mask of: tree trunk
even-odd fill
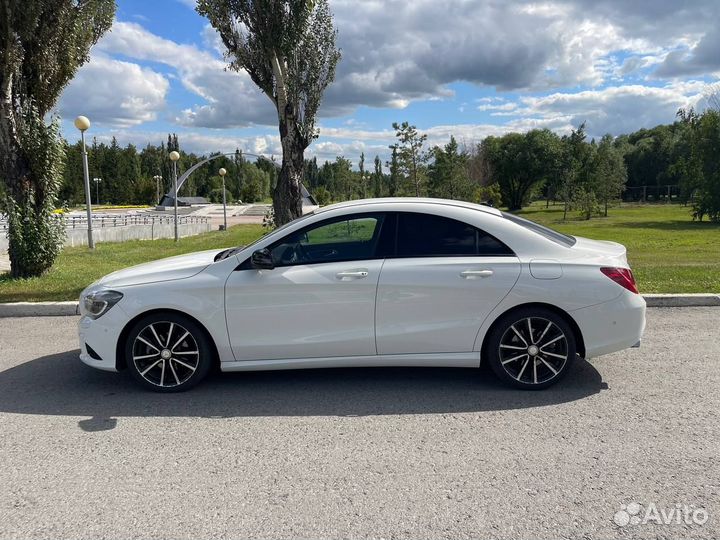
[[[302,212],[302,200],[301,185],[303,176],[305,144],[297,130],[294,118],[287,113],[280,120],[280,133],[283,152],[283,159],[280,174],[273,195],[274,222],[276,226],[281,226],[301,216]]]

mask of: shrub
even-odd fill
[[[315,189],[313,194],[315,199],[318,203],[318,205],[323,206],[327,205],[331,203],[331,194],[325,187],[321,186]]]

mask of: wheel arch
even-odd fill
[[[169,313],[188,318],[200,328],[204,333],[212,348],[213,360],[213,366],[219,366],[219,355],[215,341],[211,334],[203,323],[188,313],[179,310],[166,308],[159,308],[145,311],[137,315],[127,322],[123,328],[118,338],[116,345],[116,369],[120,371],[127,368],[125,354],[125,343],[132,327],[141,319],[150,315],[162,313]]]
[[[486,361],[487,347],[487,343],[491,334],[500,320],[505,316],[516,311],[529,308],[542,308],[553,312],[565,320],[572,329],[576,342],[577,354],[584,358],[586,350],[583,335],[577,323],[569,313],[562,309],[554,305],[540,302],[533,302],[529,303],[525,303],[514,306],[501,313],[496,317],[484,335],[481,347],[481,362]]]

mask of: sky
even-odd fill
[[[549,2],[494,0],[330,0],[342,55],[334,82],[326,90],[318,121],[320,135],[305,154],[323,161],[342,155],[356,163],[362,151],[370,163],[377,154],[385,161],[394,138],[392,122],[408,121],[428,136],[428,145],[445,144],[453,134],[461,144],[473,145],[487,136],[542,127],[564,134],[584,121],[589,136],[616,135],[673,121],[679,107],[703,108],[720,78],[720,11],[717,0],[557,0]],[[195,0],[119,0],[114,26],[91,51],[90,59],[64,91],[57,106],[65,136],[72,141],[78,134],[71,122],[80,113],[93,122],[88,135],[106,143],[114,136],[121,145],[158,144],[177,132],[182,149],[195,153],[231,152],[238,148],[245,152],[280,157],[281,151],[274,107],[245,74],[229,71],[219,35],[194,9]]]

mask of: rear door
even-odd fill
[[[376,312],[376,334],[378,354],[395,354],[457,352],[472,352],[477,333],[483,321],[511,289],[518,279],[521,267],[519,260],[510,249],[497,239],[469,224],[442,216],[431,214],[401,212],[397,214],[397,236],[395,257],[386,259],[379,279]]]

